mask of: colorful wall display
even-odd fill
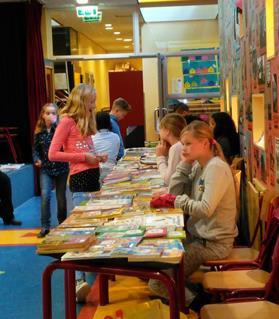
[[[220,62],[221,68],[221,78],[226,80],[231,77],[233,81],[229,81],[229,89],[225,86],[226,81],[221,81],[221,96],[238,96],[239,129],[241,138],[242,154],[246,160],[248,176],[250,180],[255,177],[264,183],[269,188],[279,188],[279,159],[278,155],[279,143],[279,101],[278,97],[279,91],[279,0],[243,0],[241,8],[237,7],[236,0],[219,1]],[[264,143],[257,143],[254,133],[262,130],[264,134]],[[263,121],[254,120],[258,112],[257,107],[264,107]],[[264,105],[253,103],[253,97],[264,95]],[[258,128],[259,122],[262,127]]]
[[[184,83],[184,93],[199,93],[216,92],[220,92],[220,82],[219,59],[219,54],[209,55],[204,55],[200,54],[202,50],[198,50],[199,54],[187,57],[182,57],[182,64]],[[205,50],[209,49],[204,49]]]

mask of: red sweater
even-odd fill
[[[85,161],[85,153],[92,152],[94,147],[91,136],[87,136],[85,137],[81,135],[80,131],[75,122],[71,117],[63,117],[59,123],[57,127],[49,149],[49,160],[53,161],[70,162],[70,175],[71,175],[93,168],[98,168],[100,165],[94,165],[90,164]]]

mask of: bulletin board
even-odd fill
[[[182,57],[182,63],[184,86],[184,93],[197,93],[220,92],[220,82],[219,59],[219,54],[201,54],[201,51],[207,51],[210,49],[217,49],[215,48],[208,48],[200,50],[202,49],[197,50],[197,55]]]

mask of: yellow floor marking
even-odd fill
[[[40,230],[41,229],[17,229],[15,230],[0,230],[0,245],[6,246],[13,245],[36,245],[42,241],[43,240],[36,237]]]

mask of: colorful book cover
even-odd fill
[[[121,247],[115,248],[112,252],[112,257],[119,258],[128,258],[129,261],[145,261],[152,260],[152,259],[160,257],[161,253],[162,253],[162,249],[157,247],[151,247],[135,246],[137,247],[129,248]]]
[[[171,239],[159,238],[157,239],[145,239],[141,242],[140,247],[141,245],[144,246],[161,247],[163,249],[170,249],[180,250],[184,251],[184,247],[181,241],[177,239]]]
[[[91,246],[88,250],[81,252],[68,252],[61,257],[62,262],[63,261],[70,260],[74,260],[93,259],[98,259],[111,258],[111,251],[106,249],[105,247],[97,245],[93,245],[95,246]]]
[[[184,239],[186,238],[186,234],[184,230],[171,230],[167,232],[167,238],[174,239]]]
[[[151,228],[147,230],[146,231],[144,234],[144,238],[151,238],[166,237],[167,235],[167,228],[165,227],[161,227],[163,228]]]
[[[125,232],[129,230],[134,230],[139,228],[139,226],[137,225],[127,225],[123,224],[125,225],[110,225],[97,227],[96,232],[97,233],[101,233],[118,232]]]

